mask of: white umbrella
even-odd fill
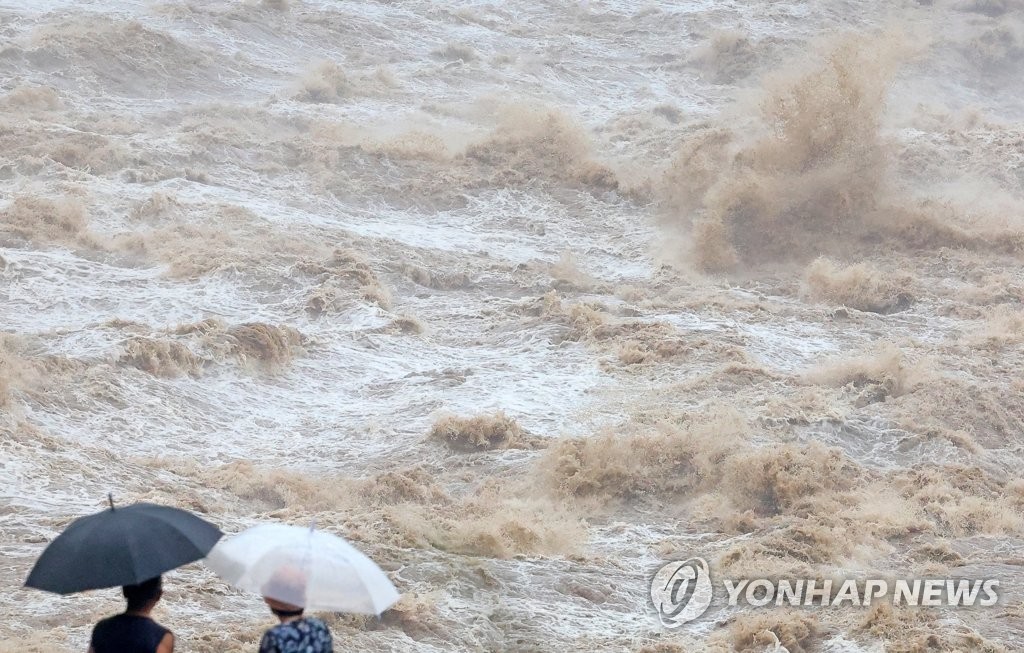
[[[378,615],[398,600],[399,594],[382,570],[370,559],[340,537],[309,527],[299,527],[280,524],[266,524],[253,527],[231,538],[217,543],[204,562],[222,578],[238,588],[306,609]]]

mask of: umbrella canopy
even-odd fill
[[[276,524],[266,524],[253,527],[217,545],[207,558],[206,564],[224,580],[239,588],[306,609],[378,615],[398,600],[399,594],[382,570],[370,559],[340,537],[316,529]]]
[[[222,536],[221,531],[215,526],[186,511],[166,506],[142,503],[116,508],[111,500],[111,507],[97,514],[77,519],[45,549],[33,568],[25,586],[61,594],[139,583],[204,557]]]

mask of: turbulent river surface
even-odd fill
[[[1024,4],[1021,0],[576,2],[0,0],[0,651],[85,651],[93,622],[121,607],[117,589],[61,598],[20,588],[36,556],[69,521],[102,508],[110,491],[118,502],[156,501],[194,510],[231,533],[265,520],[317,525],[349,538],[384,567],[404,597],[380,619],[326,614],[341,651],[965,651],[1024,650],[1024,268]],[[650,578],[665,563],[700,556],[719,578],[998,578],[1000,601],[991,607],[729,606],[720,595],[704,617],[679,629],[663,628],[649,598]],[[157,617],[177,633],[179,651],[252,651],[271,619],[259,598],[231,590],[198,563],[169,574]]]

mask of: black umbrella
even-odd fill
[[[223,534],[217,527],[184,510],[147,503],[139,503],[124,507],[115,507],[111,498],[110,508],[100,513],[77,519],[45,549],[32,570],[25,586],[61,594],[139,583],[206,556]]]

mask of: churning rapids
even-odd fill
[[[70,519],[100,509],[109,490],[120,501],[154,500],[197,511],[232,533],[265,519],[318,524],[350,539],[388,570],[404,598],[381,619],[329,617],[340,650],[678,653],[686,651],[1024,651],[1024,110],[1024,0],[934,0],[478,2],[279,0],[0,0],[0,651],[83,651],[93,621],[121,606],[116,590],[62,598],[20,589],[34,558]],[[697,556],[731,578],[998,578],[1001,601],[991,608],[757,608],[715,605],[703,619],[677,631],[663,629],[649,601],[648,581],[662,563]],[[267,622],[265,607],[194,565],[170,574],[159,614],[188,652],[251,651]]]

